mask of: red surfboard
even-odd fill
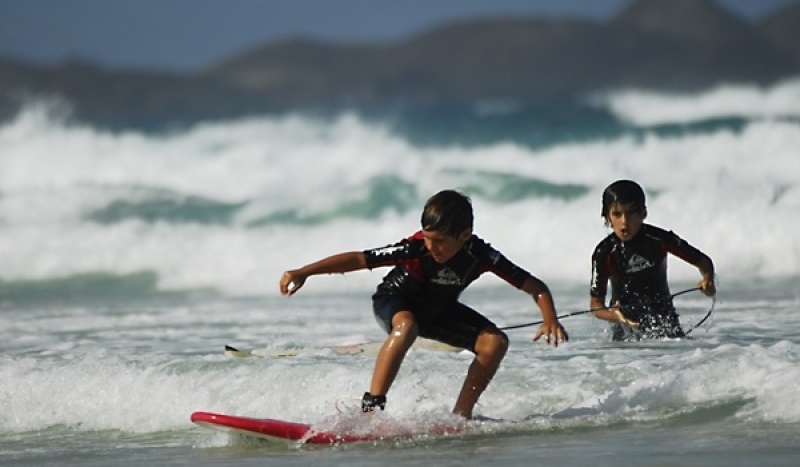
[[[191,421],[196,424],[226,431],[235,432],[243,435],[275,440],[281,440],[290,442],[316,444],[330,444],[397,439],[409,439],[416,435],[438,435],[457,434],[464,430],[465,426],[445,425],[438,425],[430,427],[423,433],[415,433],[410,430],[394,428],[383,433],[358,431],[338,432],[316,429],[310,424],[267,418],[255,418],[206,412],[194,412],[191,416]]]

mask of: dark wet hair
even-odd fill
[[[601,216],[606,218],[611,207],[616,203],[623,204],[631,204],[634,209],[638,210],[642,210],[646,208],[645,201],[645,193],[641,186],[635,182],[630,180],[618,180],[607,187],[604,191],[602,197],[602,209]]]
[[[473,227],[474,217],[470,198],[467,196],[455,190],[443,190],[430,197],[426,203],[421,218],[421,225],[423,230],[442,232],[448,235],[455,237],[466,229]]]

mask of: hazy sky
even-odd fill
[[[487,16],[576,16],[600,19],[609,18],[629,0],[0,0],[0,56],[22,59],[41,64],[56,64],[68,59],[78,58],[115,68],[143,68],[183,71],[200,69],[233,55],[276,39],[298,36],[341,41],[397,41],[436,26],[459,19]],[[797,0],[716,0],[721,4],[748,18],[759,18]]]

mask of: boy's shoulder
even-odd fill
[[[595,252],[606,250],[610,250],[615,245],[619,242],[618,238],[615,233],[611,232],[598,242],[595,248]]]
[[[650,224],[643,224],[642,226],[643,232],[645,235],[662,239],[675,236],[673,232],[657,226]]]
[[[404,239],[410,241],[423,241],[424,239],[422,230],[418,230]]]
[[[487,241],[475,234],[473,234],[468,242],[471,248],[476,249],[482,249],[488,251],[497,251],[497,249],[495,248]]]

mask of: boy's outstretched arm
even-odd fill
[[[281,294],[289,296],[297,292],[304,284],[307,278],[314,275],[327,274],[344,273],[367,268],[366,258],[363,252],[347,252],[330,256],[313,263],[304,266],[298,269],[290,270],[283,273],[279,282],[279,287]]]
[[[531,276],[526,280],[521,289],[533,297],[542,314],[543,323],[533,337],[533,341],[538,341],[543,335],[547,344],[551,344],[557,347],[559,342],[566,342],[568,339],[568,335],[558,320],[553,299],[549,289],[546,284],[537,278]]]

